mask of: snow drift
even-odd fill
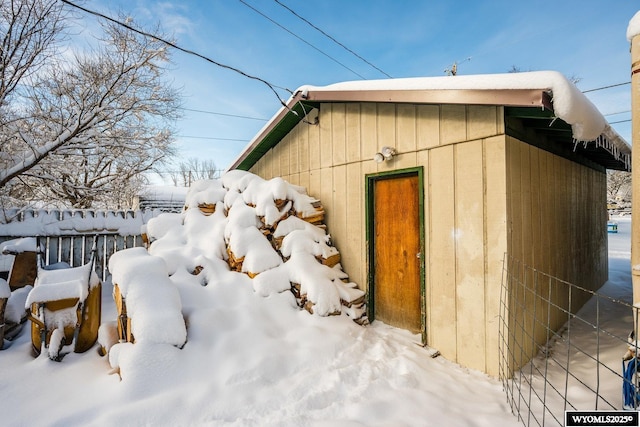
[[[323,223],[323,212],[319,202],[299,187],[291,185],[280,178],[265,180],[249,172],[231,171],[218,180],[196,181],[187,195],[184,211],[179,214],[166,213],[150,220],[143,231],[149,244],[148,252],[141,248],[126,249],[112,256],[109,265],[114,286],[125,300],[135,343],[169,344],[181,348],[188,339],[178,288],[192,285],[194,276],[202,287],[231,274],[250,277],[254,292],[263,297],[291,291],[298,306],[315,315],[323,316],[345,314],[359,323],[367,323],[364,304],[364,292],[348,279],[339,262],[339,253],[333,245]],[[122,345],[100,342],[110,351],[112,368],[120,367]]]

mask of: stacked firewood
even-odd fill
[[[317,312],[326,315],[337,315],[345,310],[357,323],[366,323],[365,295],[363,291],[359,290],[355,284],[350,282],[347,274],[342,270],[340,253],[333,245],[326,229],[325,218],[325,211],[320,201],[312,198],[296,189],[296,192],[288,192],[286,198],[261,198],[257,204],[245,200],[237,206],[234,199],[227,205],[225,199],[224,213],[230,222],[235,209],[239,209],[237,215],[242,215],[242,225],[250,228],[254,226],[253,220],[246,213],[247,206],[255,211],[255,226],[262,236],[255,233],[241,232],[251,236],[250,241],[240,244],[231,242],[232,238],[240,239],[236,236],[225,236],[226,244],[226,261],[232,271],[244,273],[253,279],[269,269],[283,267],[289,260],[292,254],[283,254],[283,244],[289,233],[278,228],[281,223],[290,222],[284,229],[292,228],[291,221],[295,221],[294,229],[305,229],[312,236],[310,245],[315,249],[313,255],[321,268],[307,273],[330,277],[323,282],[337,289],[330,294],[338,293],[340,300],[338,306],[330,305],[329,309],[316,310],[316,301],[311,300],[304,285],[293,280],[289,282],[290,290],[296,298],[298,305],[311,313]],[[278,258],[265,263],[263,259],[272,256],[271,250],[258,251],[263,260],[256,264],[255,259],[249,260],[250,252],[248,245],[265,247],[269,245]],[[209,201],[197,203],[198,208],[203,215],[210,216],[216,212],[216,202]],[[257,214],[264,211],[269,211],[269,216]],[[266,209],[264,203],[274,204]],[[301,210],[296,210],[296,206],[302,206]],[[261,202],[263,206],[255,206]],[[218,209],[224,205],[218,204]]]

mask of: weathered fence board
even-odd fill
[[[66,262],[73,267],[81,265],[89,261],[94,237],[93,233],[82,236],[56,236],[48,237],[44,236],[40,238],[40,243],[44,250],[42,262],[46,265],[62,262]],[[123,236],[112,234],[97,234],[97,239],[95,265],[95,270],[102,281],[108,277],[108,261],[110,256],[117,251],[133,247],[143,246],[141,236]],[[10,236],[0,236],[0,246],[4,241],[12,240],[20,237]]]
[[[6,241],[24,237],[38,237],[44,249],[43,260],[45,265],[61,262],[68,262],[72,267],[81,265],[89,261],[94,237],[97,236],[95,270],[102,281],[108,277],[108,261],[110,256],[119,250],[143,245],[140,228],[150,219],[163,212],[157,210],[131,211],[56,210],[9,209],[0,213],[0,245]],[[4,266],[0,262],[0,268],[7,268],[5,261]]]

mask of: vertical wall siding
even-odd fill
[[[606,174],[554,155],[513,138],[507,136],[507,178],[508,251],[514,259],[543,272],[587,289],[595,291],[608,279],[607,259],[606,204]],[[556,286],[551,289],[550,296],[558,306],[575,312],[586,302],[587,294],[573,294],[570,308],[566,289]],[[522,297],[526,313],[513,311],[512,315],[521,319],[533,330],[531,313],[547,309],[542,307],[534,307],[532,302]],[[527,345],[515,365],[526,362],[538,350],[529,339],[523,339],[516,327],[513,338]],[[524,276],[520,278],[530,288],[537,287],[539,293],[545,294],[549,292],[548,283],[534,282],[534,277]],[[568,320],[556,311],[551,311],[551,325],[554,330],[560,327]],[[542,344],[547,340],[543,328],[536,328],[535,337],[538,344]]]
[[[471,368],[498,376],[498,318],[502,261],[509,240],[509,251],[554,271],[561,271],[567,263],[550,255],[558,244],[567,246],[569,240],[558,243],[554,233],[566,236],[563,230],[575,220],[555,206],[568,206],[565,196],[573,194],[570,185],[587,180],[582,191],[574,198],[595,198],[594,194],[605,194],[597,173],[505,137],[502,107],[478,106],[353,103],[321,104],[318,126],[301,123],[251,169],[266,179],[280,176],[292,183],[306,187],[310,195],[320,199],[327,213],[326,222],[335,244],[341,253],[343,267],[353,281],[365,290],[367,279],[365,212],[365,174],[424,166],[425,213],[425,271],[427,343],[448,358]],[[379,164],[373,161],[373,155],[384,145],[395,147],[399,154],[390,161]],[[597,248],[596,242],[590,242],[588,250]],[[585,224],[594,224],[593,220],[584,217]],[[523,235],[525,227],[531,230],[531,235]],[[538,205],[549,206],[537,212]]]

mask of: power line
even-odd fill
[[[247,3],[243,0],[238,0],[243,4],[257,13],[274,24],[298,39],[309,46],[341,66],[366,81],[366,78],[331,56],[296,34],[263,13],[257,9]]]
[[[200,139],[213,140],[230,141],[243,142],[247,142],[250,140],[244,139],[227,138],[213,137],[196,136],[182,135],[178,135],[175,137],[180,138]]]
[[[237,68],[224,64],[191,50],[183,48],[173,43],[158,36],[135,28],[130,25],[100,13],[75,4],[68,0],[61,0],[63,3],[121,26],[143,36],[151,38],[185,53],[198,57],[219,67],[230,70],[250,79],[258,81],[266,85],[276,96],[282,105],[286,107],[286,103],[279,95],[276,90],[276,88],[285,90],[291,94],[294,92],[286,88],[275,85],[262,78],[248,74]]]
[[[154,170],[153,173],[160,174],[168,174],[187,173],[194,173],[202,172],[195,169],[190,169],[188,170]],[[222,172],[226,169],[218,168],[214,169],[209,170],[214,173],[218,172]]]
[[[631,84],[631,80],[627,82],[619,83],[606,86],[582,91],[582,93],[585,93],[597,91],[611,88],[625,85],[630,84]]]
[[[612,112],[614,113],[602,114],[605,116],[609,116],[621,114],[629,113],[632,111],[630,110],[624,110],[626,111]]]
[[[202,110],[192,109],[181,107],[178,108],[182,110],[194,112],[207,114],[216,115],[246,119],[261,121],[268,121],[269,119],[255,117],[240,115],[231,114],[218,112],[208,111]]]
[[[278,4],[290,12],[295,16],[309,25],[341,47],[378,71],[388,77],[392,79],[392,76],[388,74],[364,58],[355,52],[315,25],[278,0],[273,0]]]
[[[290,89],[273,84],[262,78],[248,74],[237,68],[224,64],[191,50],[181,47],[174,43],[155,35],[135,28],[130,25],[100,13],[75,4],[68,0],[60,0],[65,4],[111,22],[143,36],[151,38],[182,52],[202,59],[217,66],[237,73],[247,78],[258,81],[266,85],[274,94],[282,105],[290,111],[295,112],[288,107],[285,102],[279,95],[276,89],[284,90],[293,95],[293,93]],[[348,67],[275,21],[250,5],[243,0],[238,0],[243,4],[295,37],[343,67],[365,80],[366,78]],[[629,81],[582,91],[582,93],[592,92],[626,85],[632,83]],[[229,139],[209,137],[181,136],[185,138],[212,139],[232,141],[247,141],[239,139]],[[214,114],[233,116],[229,114],[202,111],[183,108],[184,110]],[[305,21],[343,47],[348,50],[345,46],[335,40],[306,20]],[[279,4],[289,10],[301,19],[304,19],[278,1],[278,0],[274,0]],[[624,120],[609,123],[614,124],[628,122],[632,120]],[[259,120],[267,120],[243,116],[235,116]]]

